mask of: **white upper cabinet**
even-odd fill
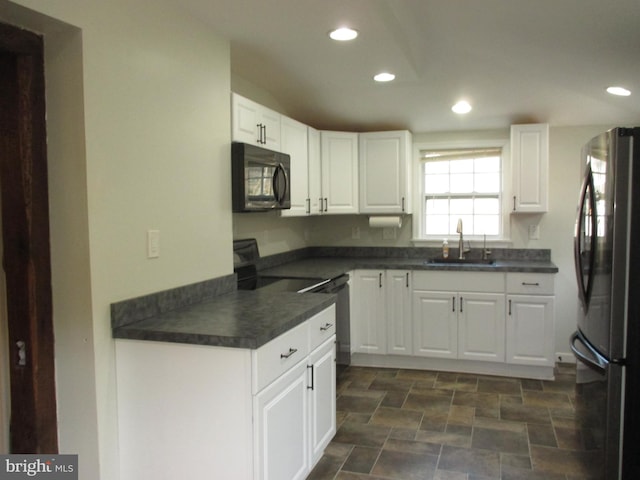
[[[290,168],[291,208],[289,209],[280,211],[282,216],[302,216],[310,213],[308,154],[308,143],[307,126],[297,121],[282,115],[281,120],[281,146],[280,151],[290,155]]]
[[[309,206],[309,214],[314,215],[321,214],[324,206],[322,196],[322,178],[321,151],[320,132],[312,127],[308,127],[308,184]]]
[[[412,137],[409,131],[389,131],[362,133],[359,136],[359,197],[361,213],[382,214],[397,214],[410,213],[410,182]]]
[[[259,104],[234,93],[232,95],[232,140],[260,146],[271,150],[280,151],[281,139],[281,115],[278,113]]]
[[[322,212],[332,214],[358,214],[358,134],[349,132],[321,131],[322,192],[323,206]]]
[[[526,124],[522,125],[512,125],[511,130],[511,148],[513,183],[513,213],[542,213],[548,211],[549,151],[549,131],[548,124]]]

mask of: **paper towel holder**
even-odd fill
[[[402,216],[395,215],[393,216],[375,216],[371,215],[373,216],[369,216],[369,228],[395,228],[400,229],[402,226]]]

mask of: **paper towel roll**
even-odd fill
[[[402,224],[402,216],[369,216],[369,226],[372,228],[401,228]]]

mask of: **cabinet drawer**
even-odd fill
[[[418,290],[441,291],[452,291],[456,292],[461,291],[486,292],[492,293],[499,292],[504,292],[505,284],[505,275],[501,272],[480,272],[462,271],[458,272],[444,271],[437,271],[413,271],[413,289]]]
[[[554,295],[554,274],[520,273],[507,273],[507,293],[514,294]]]
[[[256,350],[252,352],[252,370],[253,372],[252,387],[253,395],[260,391],[274,380],[294,366],[306,357],[309,352],[309,343],[308,322],[305,322],[300,325],[282,334]]]
[[[313,351],[318,346],[322,344],[326,340],[335,334],[336,330],[336,323],[335,304],[310,318],[307,322],[309,326],[309,351]]]

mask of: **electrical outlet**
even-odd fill
[[[360,230],[359,226],[353,226],[352,229],[352,235],[351,233],[352,239],[359,239],[360,237]]]
[[[540,236],[540,228],[538,224],[532,224],[534,225],[529,225],[529,239],[532,240],[539,240]]]

